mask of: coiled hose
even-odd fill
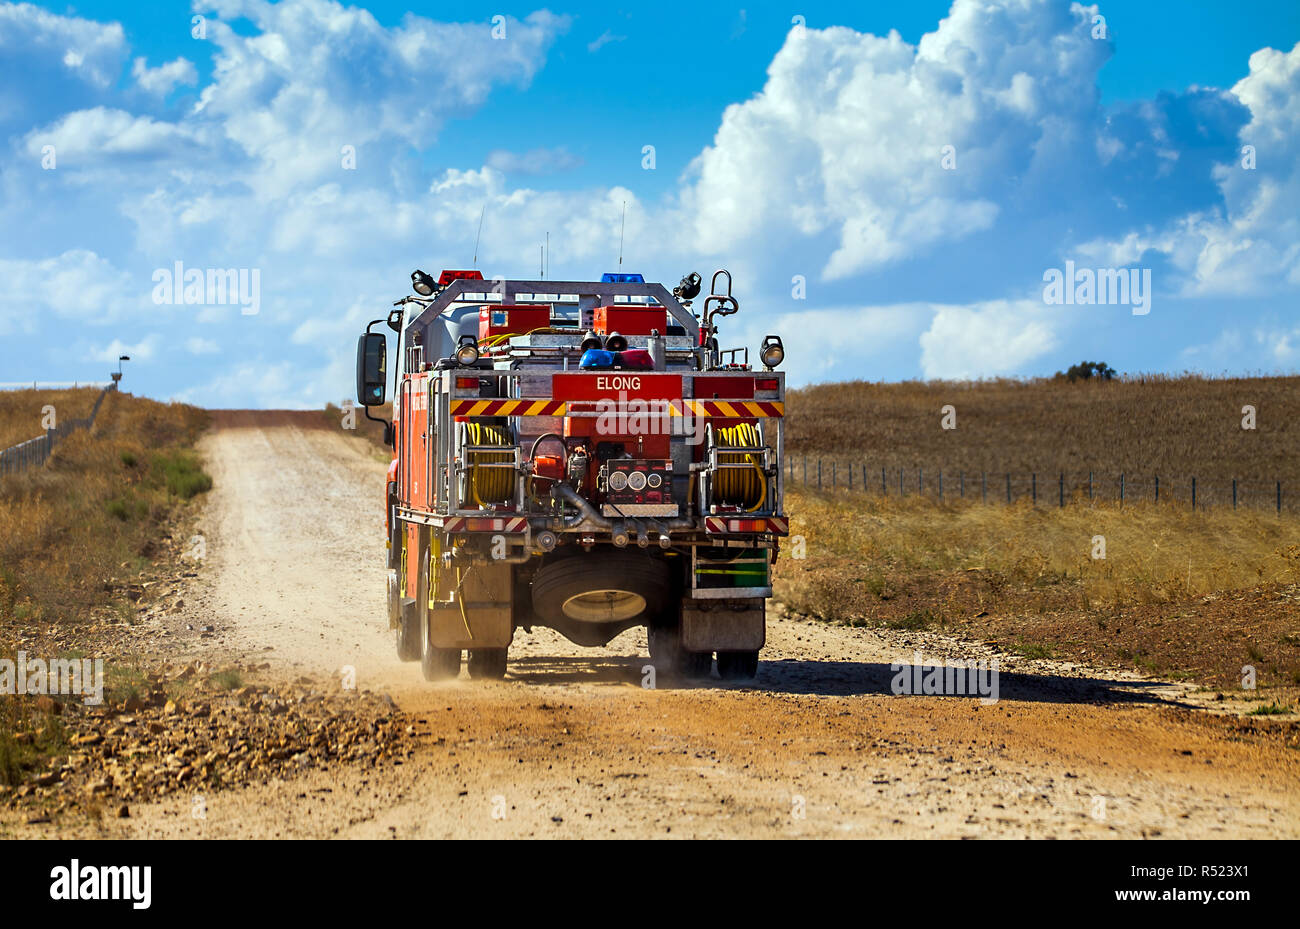
[[[760,466],[757,454],[750,452],[719,452],[718,457],[719,464],[728,465],[749,463],[750,468],[720,467],[712,474],[712,489],[715,502],[744,507],[746,512],[754,512],[764,504],[767,496],[767,478]],[[756,426],[747,422],[714,430],[715,442],[718,446],[730,447],[757,448],[762,447],[762,439]]]
[[[470,446],[486,445],[493,446],[508,446],[513,444],[507,429],[502,426],[468,422],[466,426],[466,449],[464,453],[468,472],[469,493],[479,507],[483,507],[491,503],[505,503],[513,496],[515,471],[508,467],[482,467],[483,465],[512,463],[514,456],[508,452],[475,451]]]

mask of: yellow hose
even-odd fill
[[[722,467],[713,473],[713,496],[718,503],[744,506],[746,512],[754,512],[762,507],[767,497],[767,479],[758,462],[755,454],[748,452],[734,452],[718,454],[719,464],[749,463],[750,468]],[[737,425],[715,430],[715,440],[719,446],[755,448],[761,446],[761,438],[755,424],[742,423]]]
[[[511,463],[514,456],[508,452],[481,452],[470,450],[464,452],[469,469],[469,493],[479,507],[485,507],[489,503],[506,503],[513,495],[515,473],[512,468],[488,467],[479,467],[485,464]],[[506,446],[512,444],[506,429],[502,426],[468,422],[467,427],[467,446],[488,445]]]

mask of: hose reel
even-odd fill
[[[462,424],[462,460],[464,464],[465,497],[473,500],[479,507],[510,502],[514,495],[516,474],[515,469],[516,452],[509,427],[467,422]]]
[[[714,429],[710,426],[711,448],[715,450],[716,466],[710,473],[712,503],[739,507],[748,512],[757,511],[765,505],[768,494],[768,477],[763,468],[766,452],[762,435],[758,427],[750,423],[742,423],[732,426]]]

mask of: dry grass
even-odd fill
[[[93,430],[74,433],[59,444],[47,465],[0,480],[0,636],[12,622],[75,621],[111,600],[116,583],[145,565],[175,508],[212,485],[190,448],[207,423],[207,413],[196,408],[109,393]],[[21,391],[0,393],[0,424],[20,423],[47,402],[68,403],[67,391]],[[95,392],[79,391],[74,399],[94,398]],[[82,416],[90,412],[88,402],[83,410],[60,414]]]
[[[45,406],[53,406],[57,422],[88,417],[101,388],[80,388],[61,390],[8,390],[0,392],[0,450],[45,435]]]
[[[1103,382],[1028,381],[853,383],[818,385],[788,394],[787,451],[796,463],[796,481],[805,455],[811,460],[810,481],[815,481],[815,459],[823,458],[825,485],[830,486],[830,463],[835,460],[841,487],[846,481],[846,467],[855,466],[855,486],[861,487],[861,465],[867,465],[868,486],[879,493],[881,467],[887,468],[890,494],[896,493],[900,467],[909,493],[916,493],[918,467],[924,468],[927,495],[936,493],[938,471],[944,471],[946,495],[956,495],[958,472],[966,473],[968,495],[978,492],[979,473],[988,472],[990,498],[1005,497],[1005,474],[1010,471],[1018,482],[1038,473],[1040,499],[1056,500],[1059,474],[1066,474],[1067,490],[1084,487],[1089,470],[1095,473],[1097,495],[1114,497],[1119,474],[1124,473],[1129,499],[1148,499],[1154,492],[1154,475],[1161,475],[1161,499],[1190,496],[1190,477],[1198,477],[1198,500],[1222,504],[1231,502],[1231,480],[1237,477],[1243,503],[1272,506],[1276,480],[1284,482],[1284,507],[1294,508],[1300,499],[1300,377],[1210,379],[1156,375]],[[950,403],[956,410],[956,430],[941,429],[941,408]],[[1242,406],[1257,409],[1257,429],[1242,429]],[[1014,496],[1028,495],[1028,487],[1017,482]]]
[[[781,558],[776,595],[796,611],[834,621],[904,628],[947,628],[957,634],[1006,642],[1027,653],[1102,657],[1151,669],[1194,671],[1223,682],[1235,678],[1254,647],[1274,684],[1300,684],[1300,518],[1246,510],[1199,512],[1164,505],[1035,507],[1024,505],[940,505],[914,496],[906,499],[794,492],[788,500],[793,532],[806,538],[806,559]],[[1105,538],[1105,560],[1093,557],[1096,536]],[[1151,630],[1172,623],[1175,637]],[[1229,648],[1222,643],[1250,632]]]

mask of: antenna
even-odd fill
[[[544,247],[539,244],[539,275],[544,279],[545,275],[544,254]]]
[[[626,213],[626,201],[623,201],[622,219],[620,231],[620,240],[618,264],[621,268],[623,257],[624,236]]]
[[[482,207],[474,251],[474,254],[472,267],[476,267],[477,263],[477,253],[481,237],[481,233],[486,207],[486,201]]]
[[[544,277],[549,277],[549,230],[546,233],[544,259]]]

